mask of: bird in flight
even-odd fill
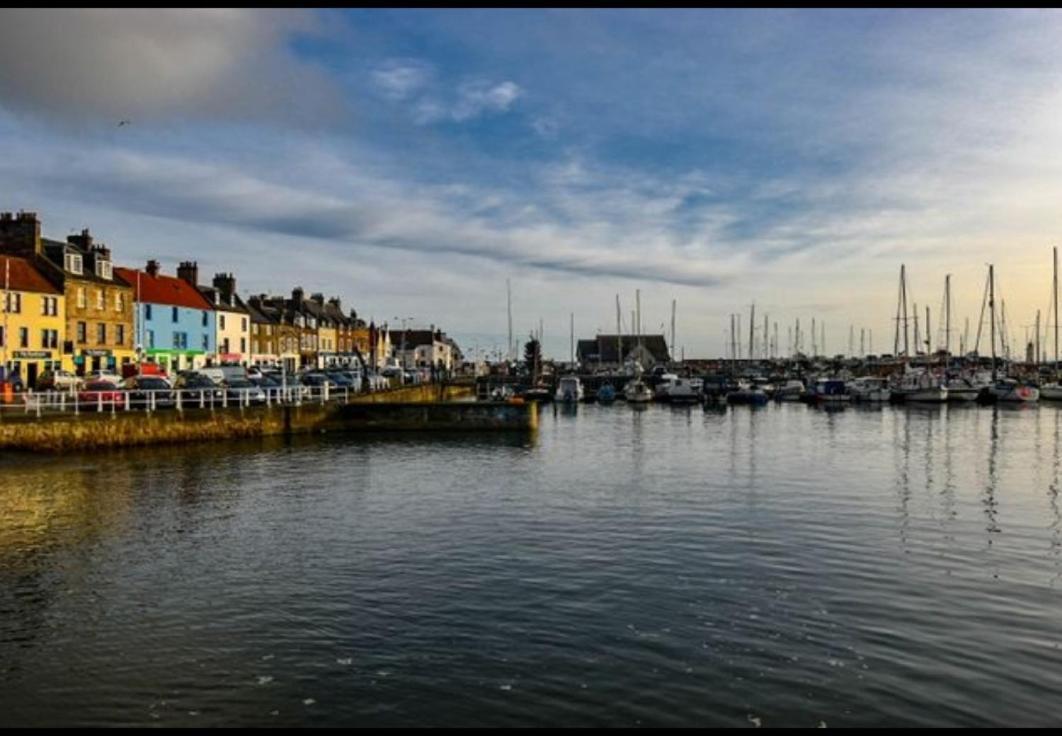
[[[131,124],[131,121],[127,120],[122,120],[118,122],[118,127],[120,127]]]

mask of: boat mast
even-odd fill
[[[992,370],[992,378],[994,384],[997,379],[997,374],[995,344],[995,323],[994,300],[994,265],[989,263],[989,294],[988,298],[990,310],[990,332],[991,348]]]
[[[573,367],[575,362],[574,331],[574,313],[570,313],[570,362]]]
[[[617,292],[616,297],[616,318],[617,350],[617,373],[623,367],[622,341],[621,318],[621,311],[619,294]]]
[[[914,330],[913,337],[914,341],[915,353],[917,355],[920,342],[920,338],[917,303],[913,303],[913,320],[914,324],[913,326]]]
[[[510,280],[508,277],[506,281],[507,289],[507,301],[508,331],[507,358],[509,360],[513,360],[514,356],[514,351],[512,329],[511,286]]]
[[[1058,379],[1059,339],[1058,306],[1058,266],[1057,247],[1053,247],[1054,272],[1053,283],[1053,295],[1054,303],[1053,307],[1054,313],[1054,355],[1056,384]]]
[[[754,349],[755,343],[754,339],[755,319],[755,304],[753,303],[750,310],[749,340],[748,349],[748,356],[751,361],[754,357]]]
[[[676,305],[676,300],[672,299],[671,322],[671,348],[670,352],[673,361],[675,355],[675,327]]]
[[[950,332],[951,306],[950,283],[950,274],[947,273],[945,283],[945,330],[944,349],[946,354],[950,354]]]

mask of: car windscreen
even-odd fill
[[[161,379],[151,378],[142,378],[138,380],[137,387],[144,389],[155,390],[170,389],[169,385]]]

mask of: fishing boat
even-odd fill
[[[555,400],[567,403],[578,403],[584,399],[584,389],[581,380],[576,376],[564,376],[560,378],[558,387],[555,394]]]
[[[653,399],[653,392],[645,382],[640,378],[635,378],[627,383],[624,389],[624,396],[627,402],[632,403],[650,403]]]
[[[891,397],[891,391],[885,378],[869,376],[857,378],[846,385],[853,401],[862,402],[888,402]]]

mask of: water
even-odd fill
[[[1014,410],[979,407],[819,411],[799,404],[717,411],[653,406],[641,411],[622,405],[544,411],[538,437],[364,438],[349,436],[144,449],[60,458],[0,456],[0,725],[732,725],[737,726],[1054,725],[1062,714],[1062,529],[1058,485],[1062,447],[1062,413],[1049,406]]]

